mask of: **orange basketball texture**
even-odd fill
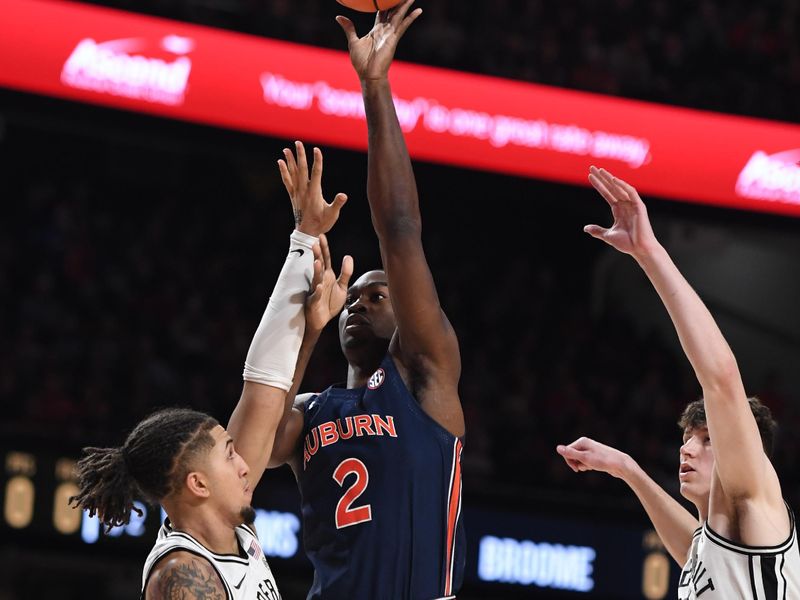
[[[355,10],[363,12],[375,12],[379,10],[386,10],[394,7],[401,3],[404,0],[336,0],[341,4]]]

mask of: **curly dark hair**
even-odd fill
[[[748,401],[759,430],[764,450],[768,457],[772,457],[778,424],[773,418],[770,409],[756,397],[749,397]],[[684,431],[708,426],[704,403],[702,398],[687,405],[678,422],[679,427]]]

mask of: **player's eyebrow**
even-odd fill
[[[350,287],[347,291],[348,295],[362,288],[366,288],[374,286],[381,286],[388,287],[388,282],[382,281],[374,281],[366,284],[360,285],[355,285]]]

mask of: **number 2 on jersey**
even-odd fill
[[[335,518],[337,530],[338,529],[370,521],[372,517],[370,504],[354,508],[350,507],[365,490],[369,481],[369,477],[367,469],[363,462],[355,458],[348,458],[341,462],[334,471],[333,478],[341,488],[344,484],[345,479],[351,474],[357,475],[355,481],[347,490],[337,503]]]

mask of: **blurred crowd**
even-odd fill
[[[291,221],[289,205],[271,160],[260,157],[241,160],[219,150],[172,154],[43,134],[18,148],[11,192],[19,201],[7,204],[0,228],[0,403],[5,408],[0,435],[74,449],[86,445],[119,444],[128,428],[158,406],[187,405],[210,412],[225,423],[240,393],[243,360],[283,259]],[[701,393],[684,357],[654,334],[640,333],[620,314],[592,310],[592,275],[604,246],[582,234],[581,225],[595,216],[583,214],[590,192],[527,182],[505,190],[530,225],[523,236],[509,230],[508,211],[481,206],[501,177],[421,165],[416,169],[424,203],[425,243],[443,304],[460,337],[463,365],[461,391],[468,429],[464,458],[466,488],[518,495],[546,491],[634,501],[622,483],[600,474],[573,474],[554,450],[584,434],[629,452],[666,487],[676,493],[680,432],[675,424],[683,406]],[[363,194],[364,157],[331,150],[327,158],[326,189],[351,191],[351,200],[331,236],[336,263],[345,252],[355,256],[357,274],[378,265],[377,245]],[[316,391],[345,379],[346,369],[334,326],[322,338],[301,391]],[[788,431],[800,431],[800,398],[785,396],[777,384],[748,381],[750,392],[761,393]],[[797,473],[797,436],[783,435],[777,462],[780,473]],[[525,197],[536,193],[547,221],[541,225]],[[795,478],[784,478],[787,496],[797,505],[800,494]],[[559,210],[548,210],[545,196],[561,193]],[[469,195],[469,203],[454,205],[448,198]],[[41,164],[51,165],[42,177]]]
[[[64,140],[60,148],[45,132],[10,164],[7,193],[19,201],[6,203],[0,227],[0,402],[5,409],[0,431],[4,437],[29,436],[74,445],[116,443],[131,425],[156,406],[183,404],[207,410],[225,422],[240,393],[242,362],[281,263],[291,218],[279,179],[251,158],[237,161],[218,150],[143,156],[150,150]],[[443,304],[459,334],[463,357],[462,395],[468,423],[465,465],[467,487],[591,491],[614,497],[629,497],[623,485],[605,476],[572,474],[555,453],[554,446],[585,434],[629,452],[667,488],[676,491],[679,432],[675,424],[682,407],[701,393],[683,357],[655,336],[640,334],[620,315],[592,312],[590,283],[597,245],[566,253],[550,251],[564,239],[539,227],[534,238],[508,234],[496,248],[509,214],[460,216],[458,232],[445,209],[433,207],[426,217],[426,243]],[[560,86],[740,114],[797,121],[800,90],[800,1],[590,1],[496,0],[486,2],[420,1],[425,13],[399,55],[406,60]],[[332,17],[343,10],[334,0],[103,0],[97,3],[294,41],[342,49],[343,37]],[[363,201],[353,203],[332,237],[337,254],[354,253],[358,272],[378,265],[377,246]],[[323,337],[302,389],[317,390],[345,378],[345,366],[333,330]],[[785,431],[800,431],[800,399],[765,381],[747,383],[773,408]],[[440,172],[424,166],[420,186],[439,202],[465,192],[479,199],[475,186],[489,176],[460,174],[461,190],[437,189]],[[798,437],[781,435],[776,462],[781,473],[798,473]],[[787,496],[800,507],[800,486],[784,477]],[[364,175],[363,159],[340,155],[347,168]],[[365,16],[358,23],[363,32],[370,24]],[[363,188],[363,178],[346,191]]]
[[[542,0],[493,0],[485,3],[460,0],[417,1],[425,13],[400,49],[399,58],[421,63],[558,86],[724,112],[793,121],[800,117],[795,99],[800,95],[800,0],[765,0],[757,3],[741,0],[654,0],[643,2],[624,0],[559,2]],[[92,0],[96,3],[291,41],[342,49],[345,41],[332,17],[343,12],[356,19],[360,32],[368,31],[371,17],[360,17],[331,0]]]

